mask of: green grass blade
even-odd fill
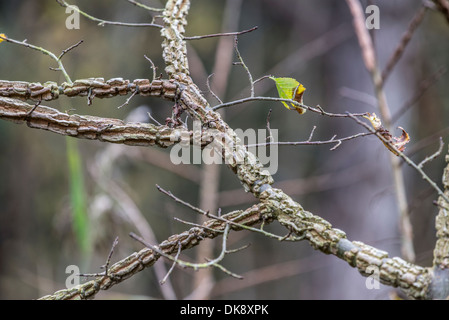
[[[68,167],[69,171],[70,193],[70,197],[72,212],[72,216],[74,232],[80,249],[83,254],[87,254],[90,249],[90,229],[89,220],[87,214],[87,210],[82,163],[77,140],[70,137],[66,137]]]

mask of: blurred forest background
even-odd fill
[[[158,242],[189,227],[172,219],[197,220],[197,215],[156,190],[156,184],[195,205],[200,205],[202,167],[198,165],[171,166],[167,158],[169,150],[112,145],[96,141],[78,140],[82,157],[90,230],[88,250],[82,248],[73,231],[65,137],[0,120],[0,299],[34,299],[65,287],[67,265],[77,265],[85,273],[100,272],[115,236],[121,237],[111,262],[121,259],[143,247],[127,236],[150,226]],[[319,105],[329,112],[376,112],[373,85],[364,65],[346,1],[324,0],[193,0],[188,19],[187,36],[243,30],[258,26],[258,30],[239,36],[239,49],[254,78],[268,75],[294,77],[306,87],[304,102],[311,106]],[[275,183],[307,210],[331,222],[334,227],[344,230],[350,240],[359,240],[389,252],[390,256],[401,256],[397,209],[388,151],[374,136],[345,142],[333,152],[330,146],[279,146],[279,171],[274,175]],[[281,242],[248,232],[233,232],[228,246],[233,249],[249,243],[251,247],[226,257],[223,263],[228,269],[246,278],[240,281],[213,269],[215,284],[208,298],[216,299],[388,299],[395,289],[384,286],[377,290],[367,290],[364,277],[341,260],[315,251],[305,242]],[[91,77],[135,79],[152,77],[151,64],[143,57],[148,55],[163,74],[160,30],[155,28],[103,27],[81,16],[80,30],[67,30],[64,23],[69,14],[53,0],[0,0],[0,32],[19,41],[24,39],[57,54],[82,39],[82,44],[64,56],[63,62],[72,80]],[[393,115],[422,90],[422,82],[437,78],[419,99],[397,117],[393,127],[403,126],[412,137],[405,152],[417,163],[437,150],[440,136],[448,143],[449,75],[443,71],[449,66],[449,24],[439,12],[429,10],[384,87]],[[270,126],[279,130],[279,141],[305,141],[315,125],[315,139],[329,139],[334,135],[341,137],[365,131],[349,119],[326,118],[309,112],[302,116],[288,111],[279,103],[263,102],[235,106],[226,110],[225,120],[235,129],[265,129],[268,111],[272,109]],[[224,102],[249,96],[248,78],[243,68],[229,64],[236,59],[232,46],[219,47],[219,37],[188,42],[191,75],[202,91],[207,92],[206,78],[212,73],[213,88]],[[436,193],[407,164],[403,166],[413,230],[417,264],[430,267],[435,238],[434,226]],[[135,96],[127,106],[117,109],[128,98],[123,96],[110,99],[94,99],[91,107],[84,98],[62,98],[42,104],[62,110],[76,109],[75,113],[126,119],[132,112],[135,120],[148,122],[147,109],[161,124],[171,113],[171,103],[160,99]],[[48,56],[4,41],[0,46],[0,79],[33,82],[64,82],[62,75],[48,68],[56,65]],[[384,67],[422,3],[418,0],[400,1],[362,1],[362,5],[377,4],[380,9],[380,29],[372,31],[380,66]],[[157,299],[165,297],[159,284],[160,276],[151,268],[98,295],[99,299]],[[72,1],[82,10],[101,19],[126,22],[150,22],[149,13],[123,0]],[[245,194],[234,174],[221,165],[216,205],[226,212],[249,207],[255,200]],[[195,274],[192,270],[176,268],[165,286],[171,286],[178,299],[191,296]],[[441,156],[425,167],[427,173],[440,184],[445,156]],[[272,80],[264,80],[256,85],[256,95],[278,96]],[[198,249],[182,252],[182,259],[196,262]],[[266,229],[282,235],[286,232],[275,223]],[[143,3],[163,8],[164,3],[148,0]],[[156,263],[169,268],[171,264],[161,260]],[[216,256],[222,242],[216,239]],[[218,102],[206,95],[213,106]]]

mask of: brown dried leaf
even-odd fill
[[[388,142],[382,141],[385,146],[394,154],[399,157],[398,151],[402,153],[405,149],[405,145],[410,141],[410,136],[402,127],[398,127],[402,132],[401,137],[393,137],[391,133],[386,129],[382,125],[381,121],[375,113],[368,113],[368,115],[363,117],[370,121],[373,128]]]

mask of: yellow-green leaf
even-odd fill
[[[292,78],[284,77],[278,77],[280,78],[273,77],[269,78],[276,82],[276,87],[280,98],[285,99],[293,100],[299,103],[303,104],[303,95],[306,88],[296,80]],[[306,109],[297,106],[293,103],[285,102],[287,101],[282,101],[285,107],[290,110],[297,110],[301,114],[305,113]]]

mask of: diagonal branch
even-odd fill
[[[117,262],[108,269],[109,274],[97,277],[93,280],[70,289],[66,289],[58,291],[51,295],[44,296],[40,299],[47,300],[92,299],[101,290],[106,290],[119,283],[125,280],[148,267],[151,267],[161,256],[149,248],[145,248]],[[212,219],[203,223],[204,228],[194,227],[180,234],[176,234],[171,236],[156,247],[167,255],[172,255],[177,253],[180,247],[184,250],[194,247],[200,243],[203,239],[210,238],[214,238],[223,233],[228,223]],[[235,211],[222,216],[223,218],[249,226],[262,222],[264,218],[268,218],[269,211],[262,204],[251,207],[244,211]],[[239,229],[237,228],[231,226],[231,229]]]

